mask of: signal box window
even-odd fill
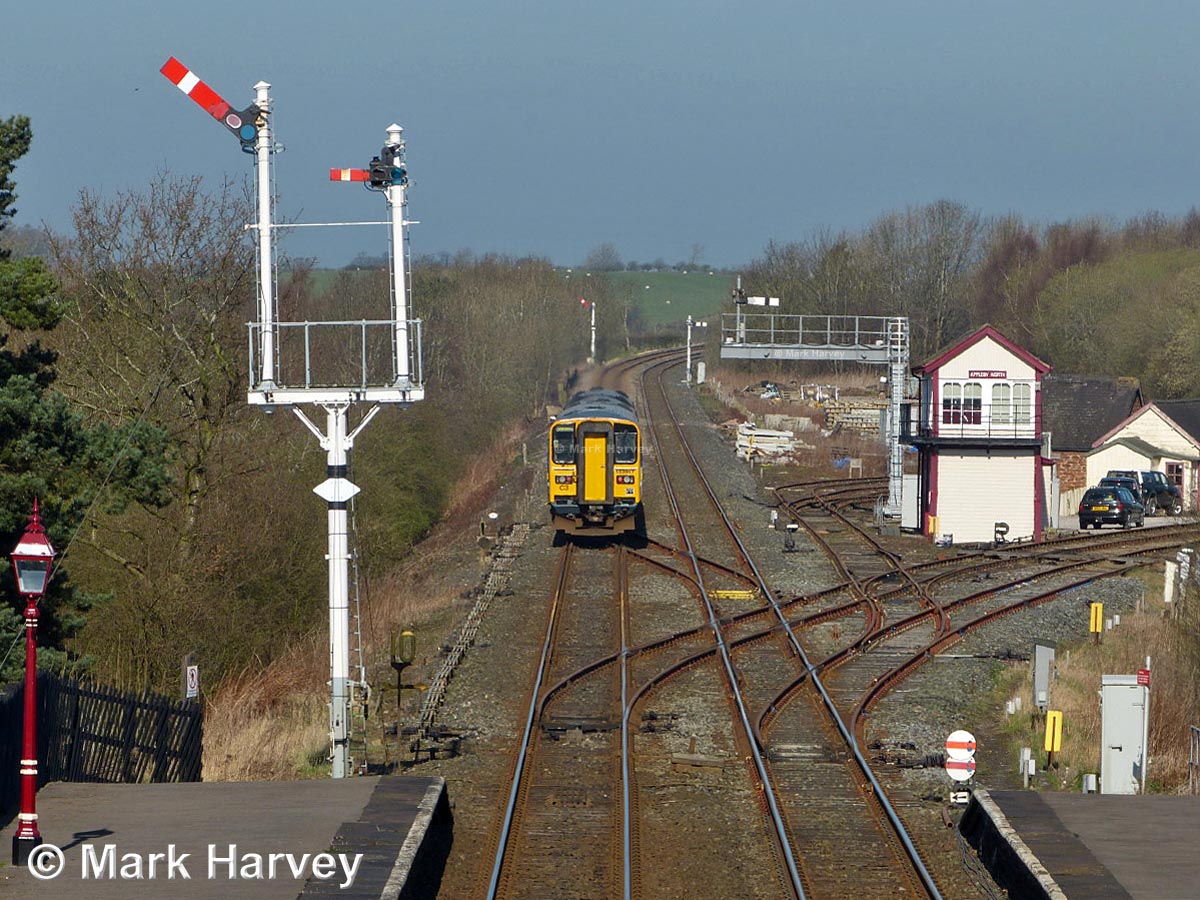
[[[1013,386],[1014,420],[1019,424],[1029,424],[1032,420],[1032,390],[1030,384],[1017,384]]]
[[[996,424],[1009,424],[1012,420],[1012,386],[1007,383],[994,383],[992,387],[991,410],[991,423]]]
[[[962,423],[967,424],[982,424],[982,385],[977,382],[969,382],[963,386],[963,402]]]
[[[943,424],[980,424],[982,420],[982,385],[977,382],[969,382],[965,384],[954,382],[948,382],[943,385],[942,420]]]
[[[637,462],[637,429],[629,425],[616,424],[613,431],[614,443],[614,462],[622,464],[631,464]]]
[[[552,441],[552,461],[556,464],[572,464],[575,460],[575,451],[574,428],[568,424],[554,427]]]
[[[961,424],[962,418],[962,387],[960,383],[948,382],[943,385],[942,414],[942,424]]]

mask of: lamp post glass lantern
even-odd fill
[[[23,744],[20,764],[21,798],[17,829],[12,841],[12,861],[14,865],[24,866],[34,849],[43,842],[38,828],[35,800],[38,774],[37,748],[36,639],[39,612],[38,604],[46,589],[55,553],[42,525],[35,497],[32,516],[16,548],[12,551],[11,556],[19,593],[25,598],[26,651],[23,714]]]

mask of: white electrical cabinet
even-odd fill
[[[1145,792],[1149,701],[1149,684],[1139,684],[1139,675],[1103,675],[1101,689],[1102,722],[1101,773],[1101,794],[1136,794]]]

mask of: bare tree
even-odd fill
[[[583,264],[584,268],[590,271],[619,271],[623,268],[622,259],[615,245],[609,241],[599,245],[588,254]]]
[[[247,200],[226,183],[215,196],[204,193],[200,178],[180,179],[161,172],[144,193],[124,192],[109,202],[85,190],[74,212],[75,238],[53,242],[54,256],[69,309],[61,332],[64,354],[62,384],[75,401],[99,418],[117,422],[146,416],[166,427],[179,453],[186,493],[187,523],[192,526],[213,472],[207,458],[233,405],[242,401],[244,374],[238,362],[243,345],[242,329],[254,298],[253,255],[240,226],[250,218]]]
[[[969,325],[970,281],[982,247],[982,231],[980,216],[960,204],[943,200],[929,205],[883,216],[868,229],[860,245],[868,272],[867,283],[878,309],[877,315],[906,316],[910,319],[915,351],[920,353],[936,349]]]

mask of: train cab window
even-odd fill
[[[556,464],[572,464],[575,460],[575,452],[574,427],[570,425],[560,425],[553,428],[552,443],[552,461]]]
[[[614,452],[614,462],[622,464],[631,464],[637,462],[637,429],[630,425],[615,424],[613,430]]]

